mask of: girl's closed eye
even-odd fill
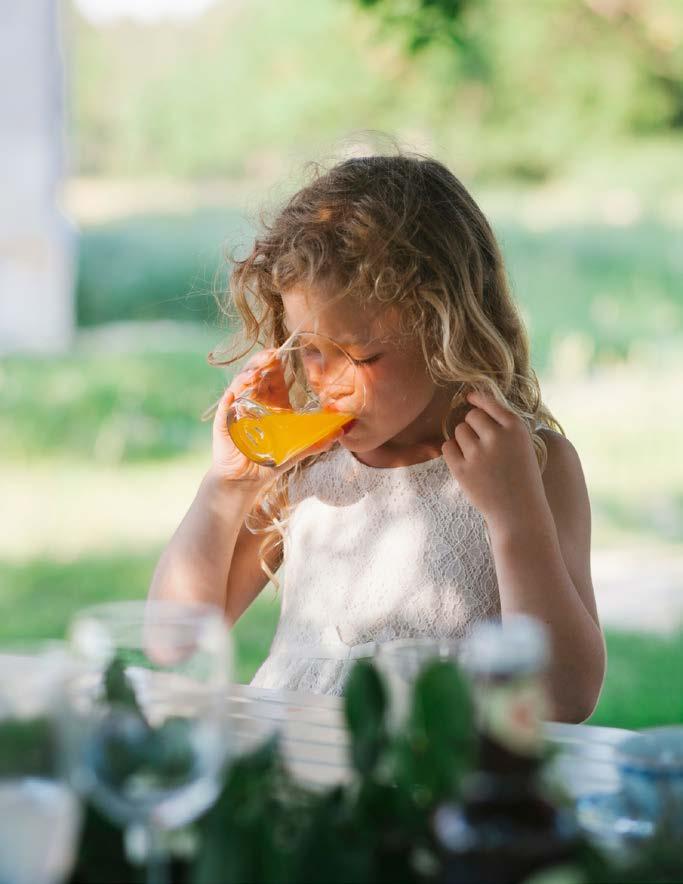
[[[356,358],[352,358],[353,363],[357,365],[366,365],[371,364],[377,362],[381,358],[382,354],[380,353],[372,356],[360,359]]]

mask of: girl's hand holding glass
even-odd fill
[[[279,369],[276,349],[266,349],[251,358],[243,370],[234,377],[219,402],[213,421],[213,468],[220,477],[227,480],[251,483],[258,485],[265,484],[274,477],[271,469],[258,465],[246,457],[235,445],[228,430],[228,416],[235,400],[249,390],[255,390],[262,401],[276,407],[288,407],[289,401],[283,373]]]
[[[289,469],[304,457],[324,452],[332,447],[363,408],[365,400],[364,388],[357,375],[355,363],[341,347],[327,337],[312,332],[292,336],[279,348],[265,350],[255,355],[229,386],[218,407],[214,422],[214,465],[225,478],[259,483],[271,480],[275,474]]]

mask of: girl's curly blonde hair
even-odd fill
[[[212,364],[225,365],[235,361],[256,346],[277,347],[287,339],[281,294],[294,286],[332,280],[340,297],[351,297],[375,307],[398,308],[403,332],[418,337],[433,383],[454,389],[449,413],[444,420],[444,438],[452,432],[455,418],[467,411],[466,394],[473,389],[488,392],[519,415],[529,427],[541,469],[546,465],[546,445],[537,430],[541,427],[563,430],[542,402],[538,380],[530,365],[528,337],[510,291],[501,253],[489,223],[462,183],[439,161],[417,154],[402,153],[348,158],[328,170],[313,164],[310,181],[289,199],[257,237],[248,256],[234,261],[230,282],[231,299],[243,323],[244,346],[238,356],[209,354]],[[273,561],[281,546],[288,507],[287,488],[290,472],[277,478],[262,494],[248,522],[251,529],[265,534],[261,549],[262,568],[272,578],[266,559]],[[309,458],[293,468],[302,471],[316,458]]]

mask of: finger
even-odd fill
[[[289,391],[285,382],[284,378],[275,374],[266,374],[262,376],[257,375],[255,380],[251,385],[253,398],[262,403],[273,407],[287,409],[291,408],[291,403],[289,397]]]
[[[492,417],[480,408],[472,408],[466,415],[464,419],[467,423],[475,432],[479,438],[485,440],[491,438],[496,429],[499,425]]]
[[[259,377],[257,369],[245,369],[233,377],[230,384],[230,388],[236,397],[240,395],[246,390],[253,389],[258,385]]]
[[[277,349],[273,348],[267,348],[256,353],[251,356],[245,365],[243,370],[265,368],[279,362]]]
[[[274,367],[258,367],[246,368],[233,377],[230,386],[236,396],[247,390],[266,392],[272,388],[273,392],[280,389],[285,390],[287,389],[284,375]]]
[[[460,422],[455,429],[454,436],[466,460],[470,459],[475,455],[480,443],[479,438],[471,426],[465,422]]]
[[[236,397],[230,385],[225,391],[218,403],[214,419],[214,427],[227,430],[227,422],[228,412]]]
[[[479,391],[473,391],[467,395],[467,400],[474,405],[483,410],[492,417],[495,421],[503,426],[508,426],[515,417],[514,413],[508,408],[501,405],[490,395],[482,393]]]
[[[444,443],[441,449],[444,459],[451,470],[456,470],[464,463],[465,459],[457,441],[455,438],[451,438]]]

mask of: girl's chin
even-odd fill
[[[350,433],[344,435],[338,440],[339,444],[349,451],[355,453],[362,453],[374,450],[378,447],[377,443],[371,440],[365,439],[361,437],[357,439],[353,429],[348,432]]]
[[[359,452],[366,449],[368,446],[363,444],[354,438],[353,429],[346,434],[340,437],[338,441],[341,446],[352,452]]]

